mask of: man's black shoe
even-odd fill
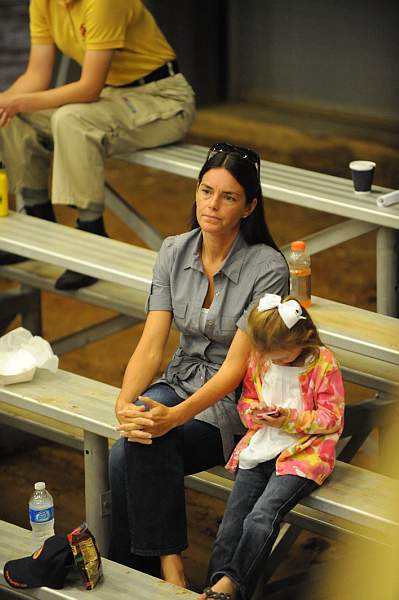
[[[30,206],[25,206],[25,211],[27,215],[43,219],[52,222],[56,222],[56,219],[52,203],[49,200],[47,203]]]
[[[55,288],[59,290],[74,290],[90,286],[97,282],[97,278],[70,270],[66,270],[55,282]],[[78,229],[106,237],[108,237],[104,227],[103,217],[101,217],[94,221],[84,222],[78,220],[77,225]]]
[[[65,270],[63,274],[56,280],[55,284],[55,288],[59,290],[74,290],[78,289],[92,285],[97,282],[97,278],[96,278],[83,274],[70,270]]]

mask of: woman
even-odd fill
[[[142,336],[128,364],[116,408],[122,439],[111,448],[110,475],[113,503],[110,559],[146,570],[133,556],[160,557],[162,577],[169,582],[186,586],[180,553],[187,547],[184,493],[184,476],[226,462],[238,437],[244,433],[236,409],[240,385],[246,370],[250,344],[245,329],[248,308],[266,292],[287,294],[288,274],[286,262],[273,240],[265,222],[261,189],[259,156],[251,150],[220,142],[211,147],[198,179],[191,232],[165,239],[157,259],[148,304],[148,315]],[[173,319],[181,333],[180,344],[161,379],[151,385],[160,365]]]

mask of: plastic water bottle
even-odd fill
[[[34,491],[29,501],[29,516],[32,532],[32,549],[36,550],[44,543],[46,539],[54,535],[54,510],[53,499],[51,495],[47,490],[45,482],[36,482],[34,486]]]
[[[8,215],[8,180],[6,172],[3,165],[0,161],[0,217],[4,217]]]
[[[293,241],[291,244],[291,251],[288,257],[288,262],[290,274],[290,294],[296,297],[304,307],[309,307],[311,304],[311,263],[309,254],[306,251],[306,245],[304,241]]]

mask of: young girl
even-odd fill
[[[265,294],[249,315],[248,333],[253,346],[252,355],[244,381],[243,392],[238,405],[239,414],[248,431],[236,447],[226,467],[233,472],[238,468],[236,479],[217,535],[209,565],[209,587],[204,590],[201,599],[211,598],[219,600],[249,600],[277,536],[282,519],[301,499],[323,483],[333,469],[335,458],[335,447],[343,428],[344,404],[344,390],[340,371],[330,350],[322,345],[317,330],[308,313],[294,298],[288,297],[283,302],[277,294]]]

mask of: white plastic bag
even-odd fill
[[[58,367],[58,358],[53,352],[49,343],[39,336],[33,336],[29,331],[22,327],[20,327],[0,337],[0,385],[4,385],[26,381],[30,381],[33,378],[37,368],[43,368],[55,372]]]

